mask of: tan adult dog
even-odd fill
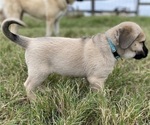
[[[28,77],[24,85],[26,88],[27,94],[29,98],[34,99],[34,94],[31,92],[38,86],[46,79],[49,74],[53,73],[57,73],[63,75],[85,77],[89,81],[91,88],[95,90],[99,90],[103,88],[104,83],[108,76],[112,71],[116,61],[116,58],[120,57],[140,59],[144,58],[148,55],[148,50],[145,45],[145,35],[139,25],[135,23],[131,22],[124,22],[106,31],[106,33],[98,34],[90,38],[73,38],[53,37],[31,38],[26,37],[11,33],[8,28],[11,24],[15,24],[24,25],[22,21],[9,19],[4,21],[2,25],[2,30],[6,37],[26,49],[25,55],[26,63],[28,67]]]
[[[60,18],[64,15],[67,9],[67,4],[72,4],[74,0],[4,0],[4,3],[3,8],[4,14],[6,18],[13,18],[22,19],[23,14],[26,13],[27,13],[32,16],[38,18],[47,20],[46,21],[46,36],[50,36],[52,34],[52,30],[54,30],[54,35],[58,35],[59,33],[59,22]],[[11,31],[15,33],[16,33],[18,28],[16,27],[18,26],[14,25]]]
[[[4,22],[5,17],[4,16],[3,10],[1,8],[0,11],[0,25],[3,20]]]

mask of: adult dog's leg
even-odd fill
[[[55,20],[51,18],[52,19],[48,18],[47,17],[46,24],[46,36],[51,36],[52,34],[52,30],[54,26]]]
[[[6,18],[13,18],[20,19],[21,20],[23,16],[23,12],[21,6],[20,8],[20,4],[16,4],[18,5],[13,7],[13,4],[12,4],[8,6],[5,6],[3,9],[5,17]],[[14,24],[12,24],[11,27],[11,32],[15,33],[15,35],[18,31],[18,25]]]
[[[54,35],[57,36],[59,35],[59,23],[60,19],[56,19],[54,23]]]

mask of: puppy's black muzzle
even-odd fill
[[[148,50],[143,42],[143,51],[137,52],[137,53],[134,58],[137,59],[139,59],[146,58],[148,54]]]

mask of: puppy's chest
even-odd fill
[[[77,77],[81,76],[79,77],[85,76],[85,72],[83,64],[79,64],[76,62],[72,63],[68,62],[63,61],[65,62],[60,62],[59,64],[55,64],[57,63],[53,64],[53,66],[54,72],[65,76],[73,76]]]

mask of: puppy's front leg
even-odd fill
[[[95,76],[91,76],[87,78],[90,84],[91,89],[94,91],[102,91],[104,87],[104,83],[106,79],[107,78],[99,78]]]

